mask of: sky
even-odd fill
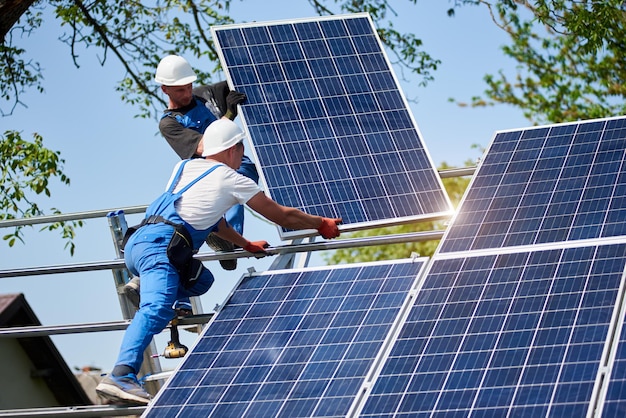
[[[100,67],[96,48],[80,52],[78,70],[72,63],[69,48],[57,39],[64,33],[47,6],[44,26],[30,37],[17,41],[43,68],[45,93],[31,91],[21,96],[28,108],[18,107],[11,117],[0,118],[0,130],[15,129],[28,139],[36,132],[44,137],[44,147],[61,152],[64,162],[63,170],[71,179],[71,186],[52,184],[52,198],[39,200],[40,206],[49,213],[49,208],[57,208],[64,213],[116,209],[148,204],[162,192],[178,158],[158,133],[157,121],[134,118],[135,109],[121,101],[114,87],[124,74],[121,66],[109,55],[106,67]],[[452,19],[445,14],[451,3],[438,0],[419,0],[415,6],[408,1],[393,1],[398,16],[393,20],[397,30],[415,33],[423,41],[425,50],[442,62],[426,88],[396,71],[405,95],[416,100],[410,106],[424,142],[436,166],[443,162],[460,167],[467,160],[481,157],[472,145],[487,146],[496,131],[530,126],[519,109],[503,105],[474,109],[450,103],[450,98],[466,101],[484,91],[483,75],[501,70],[513,75],[515,63],[504,56],[499,48],[507,42],[506,35],[492,23],[486,8],[462,7]],[[0,293],[23,293],[42,325],[58,325],[121,320],[122,316],[111,271],[103,271],[31,276],[0,279]],[[5,241],[0,242],[0,270],[114,260],[116,255],[107,219],[90,219],[77,232],[75,256],[70,256],[57,232],[40,231],[41,225],[26,230],[25,243],[9,248]],[[97,366],[108,372],[114,364],[123,333],[116,331],[52,336],[53,341],[70,367]],[[283,0],[261,1],[235,1],[231,3],[230,14],[237,23],[314,17],[314,12],[306,1]],[[200,299],[205,312],[211,312],[216,304],[222,303],[239,279],[250,268],[260,271],[267,269],[274,257],[262,259],[239,259],[237,271],[227,272],[215,261],[205,263],[217,278],[213,288]],[[251,240],[267,240],[272,246],[283,245],[274,226],[248,215],[244,236]],[[170,334],[165,332],[156,338],[158,350],[162,353]],[[180,335],[184,345],[193,345],[195,334],[185,332]],[[175,368],[178,360],[161,359],[162,369]],[[129,226],[139,222],[141,215],[128,215]],[[319,253],[312,256],[311,265],[324,263]]]

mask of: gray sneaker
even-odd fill
[[[133,277],[128,283],[123,286],[123,293],[128,299],[136,309],[139,309],[140,303],[140,277]]]
[[[230,242],[219,237],[213,233],[212,233],[207,236],[206,240],[207,245],[215,251],[234,251],[234,244]],[[227,260],[219,260],[220,263],[223,269],[228,270],[235,270],[237,266],[237,259],[231,259]]]
[[[106,399],[111,405],[140,406],[144,406],[148,404],[151,398],[150,394],[145,391],[138,381],[134,374],[130,374],[122,376],[116,376],[109,374],[100,382],[96,388],[96,393]]]

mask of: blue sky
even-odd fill
[[[29,38],[17,41],[43,66],[45,93],[29,92],[21,97],[29,108],[17,108],[13,116],[2,119],[2,130],[17,129],[27,138],[34,132],[43,135],[45,147],[59,151],[65,160],[64,171],[71,179],[71,186],[52,185],[52,198],[40,201],[41,208],[57,207],[64,213],[120,208],[148,204],[162,191],[178,158],[158,133],[157,121],[133,118],[135,110],[120,101],[115,85],[124,75],[120,65],[109,55],[106,67],[99,67],[96,49],[80,51],[79,70],[72,63],[69,48],[56,39],[63,33],[48,7],[44,26]],[[442,62],[433,81],[425,88],[398,73],[405,96],[419,99],[410,106],[433,161],[438,165],[444,161],[454,166],[461,166],[465,160],[480,157],[471,144],[487,146],[495,131],[529,126],[520,110],[503,105],[484,109],[461,108],[448,101],[452,97],[465,102],[484,91],[483,75],[503,69],[512,75],[515,63],[505,58],[499,48],[508,41],[506,37],[491,21],[485,8],[461,8],[453,19],[445,15],[450,3],[433,0],[420,0],[416,6],[407,1],[393,3],[399,16],[393,21],[397,30],[412,32],[424,41],[424,49]],[[121,314],[111,271],[101,271],[0,279],[0,293],[23,293],[43,325],[54,325],[119,320]],[[27,231],[25,245],[19,244],[11,248],[0,242],[0,270],[83,262],[109,261],[116,257],[106,218],[87,221],[78,232],[76,255],[71,258],[55,232],[39,232],[39,226]],[[94,365],[109,371],[116,358],[122,331],[55,336],[53,340],[70,367]],[[249,1],[232,1],[231,14],[237,23],[313,17],[314,13],[306,1],[278,0],[267,2]],[[201,299],[205,311],[211,311],[215,304],[222,302],[236,281],[251,267],[261,271],[267,268],[273,258],[259,259],[242,259],[236,272],[225,272],[215,260],[206,264],[216,275],[216,285]],[[252,240],[267,239],[273,246],[281,244],[274,226],[248,216],[245,236]],[[167,332],[157,338],[158,350],[162,351],[169,337]],[[161,360],[163,369],[176,367],[176,360]],[[183,333],[183,342],[189,346],[193,341],[193,334]],[[138,215],[128,216],[129,225],[138,222]],[[320,255],[314,255],[312,263],[320,263]]]

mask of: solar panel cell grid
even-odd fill
[[[400,312],[425,265],[425,258],[413,262],[365,264],[351,267],[311,269],[296,272],[284,271],[255,275],[243,280],[222,310],[206,329],[179,369],[148,411],[147,416],[170,417],[195,416],[252,416],[343,416],[347,413],[396,321]]]
[[[241,283],[147,412],[145,416],[264,416],[461,417],[538,416],[581,417],[601,409],[603,417],[623,417],[625,413],[626,349],[624,290],[626,239],[626,117],[497,132],[458,212],[428,268],[428,274],[417,287],[425,263],[394,262],[264,273],[249,277]],[[359,16],[231,26],[213,32],[231,83],[249,97],[241,112],[271,196],[279,202],[325,216],[341,216],[353,227],[435,216],[450,207],[368,17]]]
[[[214,28],[214,37],[223,56],[223,63],[234,89],[244,92],[248,98],[241,111],[245,125],[250,135],[254,153],[270,196],[282,204],[293,206],[318,215],[344,218],[343,229],[449,216],[451,207],[441,183],[427,153],[369,18],[359,15],[346,18],[331,18],[309,21]],[[283,238],[297,236],[299,232],[282,230]]]
[[[616,220],[626,218],[624,175],[626,129],[622,118],[524,130],[497,134],[462,204],[459,214],[449,229],[440,251],[447,252],[573,241],[626,235],[626,224]]]
[[[597,378],[626,261],[626,245],[621,244],[439,260],[435,261],[360,416],[455,416],[528,416],[531,411],[539,416],[583,416],[588,407],[594,384]]]

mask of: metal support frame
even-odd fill
[[[305,252],[383,245],[428,241],[441,239],[446,231],[440,230],[419,232],[350,239],[340,239],[332,241],[325,241],[304,243],[296,242],[282,246],[270,247],[266,250],[277,255],[284,255]],[[80,263],[52,266],[45,266],[4,270],[0,270],[0,279],[4,278],[53,274],[87,271],[93,271],[120,268],[124,266],[123,260],[109,260],[97,262]],[[230,252],[218,253],[213,252],[199,253],[194,258],[204,261],[227,259],[236,259],[246,257],[254,257],[254,255],[243,250],[239,249]]]
[[[133,416],[140,416],[147,407],[142,406],[130,407],[118,407],[106,405],[91,405],[89,406],[55,407],[47,408],[32,408],[8,410],[0,410],[0,417],[4,418],[31,417],[86,417],[105,417],[122,416],[126,417]]]
[[[128,319],[127,320],[103,322],[45,326],[41,325],[16,327],[0,328],[0,338],[14,338],[39,337],[44,336],[96,332],[125,330],[132,320]],[[183,326],[188,325],[196,325],[208,323],[213,316],[213,313],[195,315],[179,319],[179,325]]]

